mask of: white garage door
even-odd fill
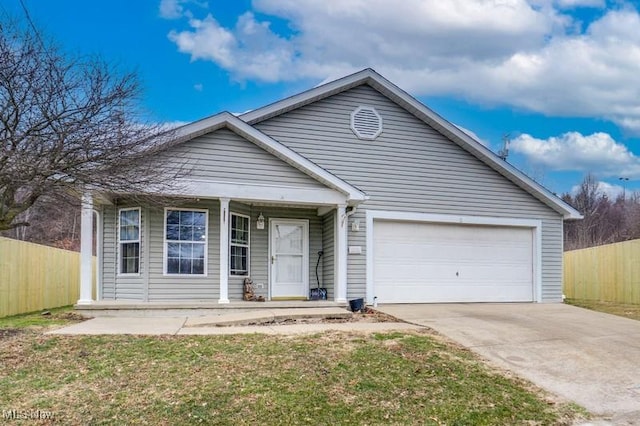
[[[425,223],[414,222],[374,221],[373,267],[374,293],[379,303],[460,302],[517,302],[533,300],[533,231],[529,228]]]

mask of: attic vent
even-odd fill
[[[372,107],[364,106],[360,106],[351,113],[351,128],[352,130],[358,138],[368,140],[374,140],[382,133],[382,119],[375,109]]]

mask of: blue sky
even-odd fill
[[[232,0],[139,0],[99,2],[72,0],[46,1],[22,0],[36,25],[68,51],[80,55],[98,55],[125,70],[137,70],[144,86],[144,106],[154,121],[179,123],[195,120],[221,111],[244,112],[370,66],[453,123],[469,131],[495,151],[501,148],[503,135],[511,138],[509,161],[556,193],[569,192],[590,171],[602,182],[602,189],[613,196],[623,191],[620,177],[627,177],[626,190],[640,189],[640,14],[636,2],[596,0],[402,0]],[[25,17],[20,0],[2,0],[0,14]]]

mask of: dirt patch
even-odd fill
[[[351,317],[345,318],[333,318],[329,317],[321,318],[289,318],[273,320],[252,322],[247,324],[252,326],[261,325],[266,326],[281,325],[304,324],[349,323],[379,323],[390,322],[397,323],[402,321],[392,316],[370,308],[365,308],[364,312],[355,312]]]
[[[6,329],[0,329],[0,340],[5,340],[23,333],[24,331],[20,329],[10,328]]]
[[[55,314],[52,317],[52,319],[59,320],[66,320],[71,321],[80,322],[84,321],[88,319],[82,315],[75,312],[63,312],[65,313]]]

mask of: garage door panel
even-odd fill
[[[383,222],[374,222],[374,287],[375,295],[380,303],[448,302],[533,301],[533,234],[531,229],[524,228],[405,222]]]
[[[422,286],[418,292],[414,286],[399,286],[393,289],[387,288],[379,292],[377,296],[380,303],[450,303],[455,302],[459,303],[472,302],[527,302],[531,301],[531,297],[523,297],[522,294],[528,290],[529,286],[526,285],[521,287],[508,286],[500,289],[491,284],[472,287],[466,286],[456,286],[455,283],[440,283],[439,285],[427,286]]]

